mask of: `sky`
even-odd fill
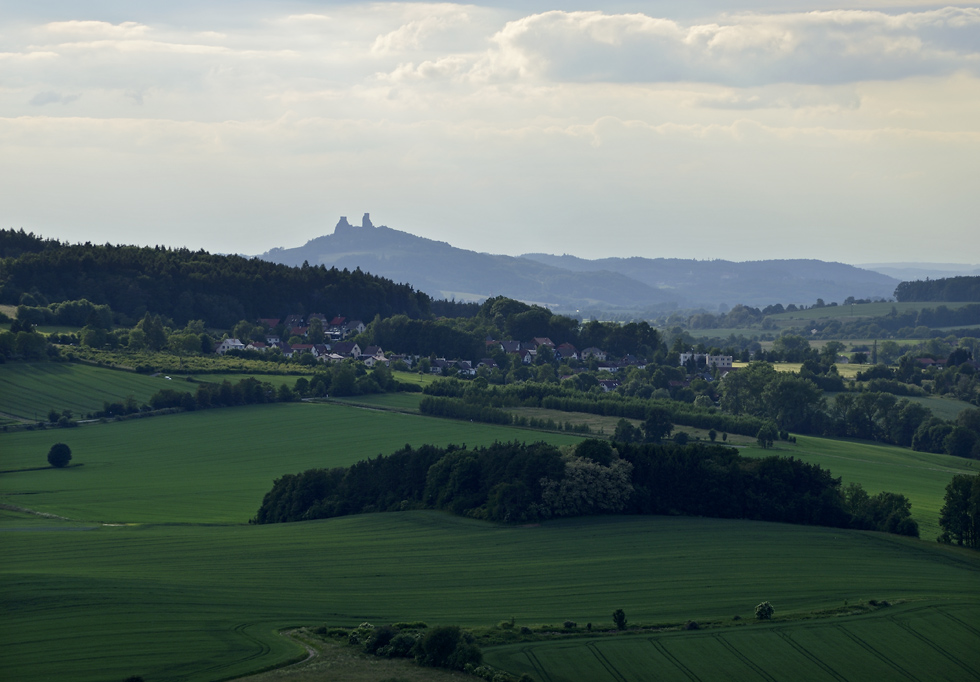
[[[586,258],[630,256],[741,260],[799,257],[851,262],[980,262],[980,4],[877,2],[723,2],[719,0],[624,2],[357,3],[322,1],[1,1],[0,18],[0,225],[72,242],[160,245],[251,255],[329,234],[342,214],[358,225],[366,211],[375,223],[489,254],[566,253]]]

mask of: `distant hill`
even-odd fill
[[[850,295],[858,298],[891,297],[900,280],[849,265],[811,260],[773,260],[742,263],[677,259],[613,258],[594,260],[534,253],[515,257],[474,252],[383,226],[374,226],[366,213],[359,228],[341,218],[332,234],[314,238],[299,248],[275,248],[258,257],[287,265],[313,265],[362,270],[410,285],[434,297],[476,301],[491,296],[502,295],[564,311],[583,309],[667,310],[672,308],[744,304],[761,307],[775,302],[810,304],[821,298],[828,302],[842,301]]]
[[[944,263],[928,263],[906,262],[904,263],[884,263],[858,264],[857,267],[881,273],[905,281],[909,281],[946,278],[962,276],[980,276],[980,264]]]
[[[566,255],[526,254],[521,257],[579,272],[606,270],[617,272],[645,284],[703,304],[740,304],[762,306],[778,302],[785,303],[810,304],[821,298],[827,302],[844,300],[849,296],[860,298],[891,297],[900,280],[846,264],[809,259],[769,260],[735,262],[722,260],[654,259],[637,257],[588,260]]]

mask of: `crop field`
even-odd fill
[[[152,377],[121,371],[74,363],[47,363],[12,363],[0,364],[0,411],[24,419],[47,421],[47,413],[52,409],[60,412],[66,409],[71,410],[75,417],[103,409],[103,402],[124,402],[130,394],[140,403],[147,402],[152,395],[163,388],[172,387],[172,382],[160,377]]]
[[[778,618],[804,618],[813,612],[881,599],[931,606],[921,622],[905,619],[903,605],[867,617],[896,615],[897,633],[916,631],[893,646],[937,661],[933,641],[953,658],[967,663],[974,656],[977,625],[962,605],[980,607],[980,553],[886,534],[744,521],[677,517],[596,517],[554,521],[527,527],[503,526],[427,511],[363,515],[303,523],[255,526],[245,524],[277,476],[316,466],[343,466],[413,442],[478,444],[517,438],[572,444],[577,437],[326,404],[297,403],[223,409],[58,430],[0,434],[0,532],[5,556],[0,568],[0,667],[8,678],[26,682],[56,679],[115,681],[137,673],[150,680],[220,680],[289,661],[304,653],[277,630],[296,625],[378,623],[405,620],[483,626],[514,617],[519,625],[561,624],[565,619],[609,627],[612,609],[624,608],[631,624],[730,623],[734,614],[751,623],[754,605],[765,598],[776,606]],[[924,471],[938,466],[947,482],[953,466],[938,460],[924,460],[920,468],[889,462],[907,451],[801,438],[791,455],[824,458],[835,475],[847,469],[871,491],[879,487],[908,493]],[[823,651],[811,640],[851,642],[857,680],[881,677],[880,658],[866,647],[854,648],[852,634],[876,651],[890,651],[860,620],[832,619],[846,629],[807,630],[827,622],[819,619],[774,623],[805,651]],[[767,631],[769,626],[749,625],[702,644],[741,653],[731,665],[760,665],[758,640],[737,638]],[[614,655],[618,679],[640,679],[626,665],[653,665],[639,652],[604,648],[583,647],[582,656]],[[76,466],[61,470],[44,468],[46,450],[58,438],[71,445]],[[664,649],[684,665],[698,650],[668,642]],[[790,645],[772,665],[795,666],[797,648]],[[26,508],[66,518],[39,517],[9,509]],[[923,498],[940,494],[929,484],[915,494]]]
[[[770,316],[777,324],[796,321],[826,319],[838,319],[844,321],[853,318],[876,317],[888,315],[894,309],[901,313],[926,309],[933,309],[944,306],[952,310],[969,304],[965,302],[877,302],[864,304],[828,306],[784,313]]]
[[[274,633],[281,627],[323,623],[346,625],[420,619],[430,623],[488,624],[512,617],[520,624],[560,623],[565,619],[609,625],[611,610],[624,607],[631,623],[668,624],[730,620],[736,614],[751,620],[754,605],[764,598],[775,604],[779,615],[801,614],[871,599],[972,602],[975,609],[980,591],[980,557],[974,552],[879,534],[753,522],[672,517],[599,517],[547,523],[531,528],[492,525],[432,511],[354,516],[315,522],[262,526],[163,525],[69,530],[62,522],[3,516],[5,559],[2,569],[4,616],[0,665],[9,677],[23,682],[54,679],[103,680],[141,674],[152,680],[214,680],[283,662],[302,652]],[[968,658],[973,649],[962,651],[960,629],[951,622],[946,646],[959,658]]]
[[[807,624],[755,624],[718,630],[674,632],[504,646],[489,650],[488,662],[514,672],[526,672],[548,682],[621,682],[625,680],[670,679],[703,681],[757,679],[814,681],[895,679],[964,681],[980,679],[980,661],[973,654],[980,632],[980,613],[975,604],[952,603],[933,606],[905,605],[883,609],[871,615],[838,618]]]
[[[465,443],[470,446],[490,444],[496,440],[544,440],[558,444],[579,442],[579,437],[326,404],[295,403],[218,409],[81,427],[76,429],[11,433],[0,436],[3,475],[0,479],[0,501],[72,518],[118,523],[245,523],[252,517],[276,477],[310,468],[346,466],[363,459],[392,452],[406,445]],[[72,466],[64,470],[32,469],[45,466],[47,450],[56,441],[65,441],[73,451]]]
[[[411,412],[418,412],[419,404],[423,396],[419,393],[385,393],[337,398],[330,398],[331,401],[344,404],[358,405],[377,408]]]

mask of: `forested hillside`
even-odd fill
[[[4,229],[0,234],[0,281],[0,303],[38,305],[62,301],[85,299],[99,305],[108,305],[123,324],[133,324],[148,312],[171,318],[178,326],[196,318],[218,327],[230,327],[240,320],[318,312],[364,319],[401,314],[414,318],[429,315],[430,297],[407,284],[400,284],[356,270],[351,271],[315,266],[290,267],[261,260],[166,248],[62,243]]]
[[[895,290],[895,296],[899,302],[913,301],[980,302],[980,276],[964,276],[920,281],[908,281],[900,283]]]

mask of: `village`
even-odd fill
[[[590,347],[580,350],[570,343],[555,344],[549,337],[535,337],[527,341],[486,339],[487,356],[477,361],[392,353],[387,353],[378,345],[361,346],[351,339],[364,332],[367,328],[363,321],[339,316],[328,319],[324,314],[312,313],[305,318],[301,315],[290,315],[285,318],[260,318],[256,322],[266,330],[263,341],[252,339],[226,338],[215,344],[214,353],[221,355],[230,352],[276,352],[289,359],[307,353],[318,362],[339,363],[348,360],[362,362],[368,369],[380,365],[410,370],[417,369],[423,360],[427,360],[428,373],[474,378],[482,367],[488,370],[498,369],[498,363],[491,355],[499,350],[525,366],[538,364],[538,354],[543,354],[546,362],[563,363],[577,373],[592,369],[612,376],[627,367],[645,369],[646,361],[630,353],[615,359],[599,347]],[[715,377],[722,377],[733,369],[733,356],[692,352],[680,354],[680,366],[710,381]],[[621,383],[614,378],[598,380],[603,391],[614,391]],[[558,380],[568,379],[575,374],[564,374]]]

